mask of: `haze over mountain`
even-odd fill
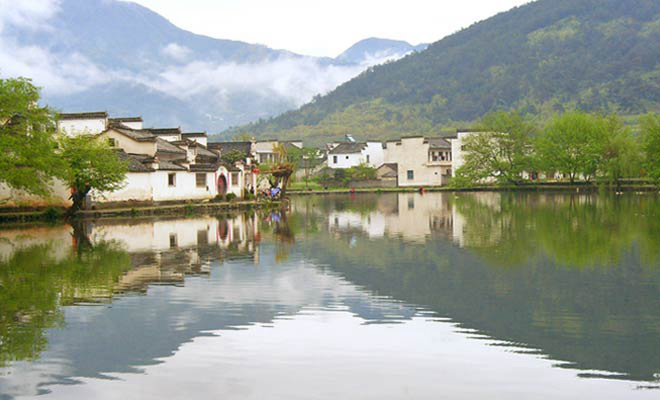
[[[45,102],[63,111],[105,110],[117,115],[143,115],[147,124],[214,131],[275,115],[303,104],[319,93],[326,93],[370,66],[402,56],[415,49],[406,43],[384,40],[370,45],[344,59],[310,57],[255,44],[210,38],[179,29],[163,17],[137,4],[114,0],[34,0],[8,4],[0,14],[0,77],[31,77],[42,88]],[[219,15],[218,23],[231,16]]]
[[[539,0],[492,17],[434,43],[425,51],[409,55],[398,61],[376,66],[327,94],[300,108],[273,119],[226,132],[226,136],[238,133],[287,138],[302,138],[318,144],[338,139],[349,133],[360,138],[384,139],[413,134],[434,135],[465,122],[474,121],[489,111],[518,109],[542,119],[555,112],[575,108],[595,112],[615,112],[625,115],[636,115],[650,111],[660,111],[660,2],[656,0]]]

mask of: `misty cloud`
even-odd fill
[[[356,76],[370,66],[398,58],[404,55],[387,52],[367,54],[360,64],[335,64],[315,58],[290,54],[259,62],[222,62],[203,59],[188,47],[176,42],[172,42],[156,50],[156,57],[146,58],[141,54],[133,55],[134,67],[130,71],[122,69],[113,63],[96,63],[84,54],[48,47],[42,42],[29,42],[17,32],[36,32],[45,30],[55,38],[59,34],[55,22],[61,7],[60,0],[0,0],[0,77],[28,77],[41,87],[45,96],[74,96],[78,93],[104,89],[104,85],[112,83],[114,87],[123,85],[140,86],[175,99],[195,104],[205,104],[207,111],[215,113],[235,113],[237,109],[232,103],[237,101],[241,104],[253,104],[275,101],[283,107],[297,107],[309,101],[317,94],[324,94]]]
[[[0,0],[0,31],[1,33],[6,25],[11,25],[34,30],[49,28],[47,21],[55,15],[59,9],[59,0]]]
[[[299,58],[288,57],[259,63],[225,63],[219,64],[195,61],[182,66],[172,66],[153,77],[135,77],[139,82],[153,89],[183,100],[202,94],[214,93],[218,101],[240,92],[248,92],[265,96],[279,96],[297,105],[301,105],[319,93],[325,93],[361,72],[364,66],[323,66],[315,59],[303,57]]]
[[[184,46],[180,45],[176,43],[170,43],[162,49],[162,53],[178,61],[182,61],[189,57],[191,50]]]

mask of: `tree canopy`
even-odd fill
[[[54,113],[50,108],[38,106],[38,101],[40,96],[38,88],[34,86],[29,79],[20,78],[18,79],[0,79],[0,154],[0,182],[16,189],[26,190],[26,192],[46,196],[49,192],[49,186],[53,177],[62,176],[64,165],[56,153],[56,127]]]
[[[61,137],[60,142],[61,156],[66,164],[65,182],[72,188],[72,197],[73,203],[70,212],[75,212],[81,208],[88,193],[93,189],[100,192],[117,190],[123,186],[128,166],[126,162],[122,161],[106,141],[91,135],[78,135],[73,137],[65,136]]]

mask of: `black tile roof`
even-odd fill
[[[133,122],[143,122],[143,120],[141,116],[136,116],[138,117],[122,117],[110,118],[107,120],[111,123]]]
[[[183,149],[165,140],[160,138],[156,138],[157,148],[157,152],[173,153],[178,154],[186,154],[186,150]]]
[[[427,138],[428,142],[431,149],[451,149],[451,143],[446,140],[446,139],[438,137],[433,137],[435,138]]]
[[[181,133],[182,137],[188,138],[191,137],[207,137],[207,133],[205,132],[188,132],[184,133]]]
[[[181,135],[181,128],[150,128],[146,130],[149,130],[152,134],[157,135]]]
[[[144,155],[128,154],[122,150],[116,150],[116,153],[120,159],[128,163],[128,168],[129,172],[153,172],[154,169],[145,164],[149,163],[154,162],[154,158]]]
[[[130,128],[120,124],[118,125],[112,125],[110,129],[111,129],[138,142],[154,142],[157,138],[152,134],[148,131],[142,130],[134,130]]]
[[[360,153],[366,148],[367,144],[365,143],[343,142],[345,143],[341,143],[329,152],[329,154],[349,154]]]
[[[61,113],[56,116],[61,120],[66,120],[87,119],[91,119],[108,118],[108,112],[83,112],[81,113]]]

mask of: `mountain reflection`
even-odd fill
[[[561,362],[562,366],[580,369],[608,371],[627,379],[657,380],[660,364],[660,202],[656,196],[628,196],[606,197],[593,196],[490,193],[462,194],[410,194],[399,194],[300,198],[295,205],[294,212],[327,224],[326,232],[308,236],[301,251],[308,257],[340,273],[350,281],[376,293],[428,308],[480,334],[531,349]],[[586,371],[584,376],[599,376]]]

